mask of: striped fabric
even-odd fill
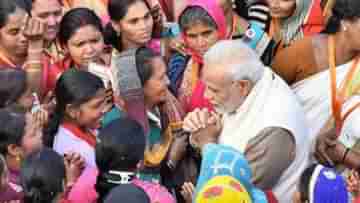
[[[248,9],[248,18],[249,22],[251,22],[255,23],[265,30],[266,31],[269,29],[271,17],[270,14],[270,10],[266,3],[261,2],[257,2],[252,4],[251,4]]]

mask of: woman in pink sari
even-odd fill
[[[179,23],[182,31],[182,35],[191,57],[183,71],[182,76],[178,78],[177,82],[179,85],[178,93],[177,95],[187,112],[190,112],[197,108],[207,108],[212,110],[212,106],[210,104],[204,97],[205,86],[201,80],[202,56],[210,47],[220,40],[230,38],[229,34],[226,32],[227,28],[224,14],[222,9],[217,5],[216,1],[202,0],[191,0],[181,14],[179,18]]]

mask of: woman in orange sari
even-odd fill
[[[325,23],[325,19],[320,5],[320,0],[266,0],[269,6],[272,20],[269,32],[268,30],[269,35],[273,37],[276,41],[280,43],[281,48],[289,45],[296,40],[301,39],[305,36],[310,36],[315,34],[321,32],[323,28]]]
[[[40,21],[34,18],[30,18],[30,6],[26,3],[22,1],[2,0],[0,3],[0,71],[3,67],[20,68],[26,71],[30,87],[34,91],[38,93],[42,92],[40,91],[42,71],[42,67],[44,63],[42,59],[44,39],[45,27]]]
[[[295,42],[290,46],[284,49],[278,51],[271,66],[274,71],[284,79],[287,83],[291,85],[328,69],[330,65],[329,56],[330,58],[329,51],[330,44],[334,44],[336,47],[335,55],[336,61],[335,65],[339,66],[348,62],[358,55],[360,48],[360,43],[356,36],[360,30],[358,21],[360,17],[359,10],[360,2],[355,0],[337,0],[332,12],[333,13],[328,22],[323,33],[312,36],[309,36]]]
[[[329,159],[325,159],[324,155],[317,156],[320,160],[328,162],[331,161],[346,164],[350,169],[348,159],[352,151],[358,152],[359,134],[359,130],[356,123],[359,116],[359,109],[360,101],[357,95],[360,89],[359,80],[360,67],[359,64],[360,42],[358,35],[360,31],[360,2],[356,0],[337,0],[332,10],[332,15],[329,19],[326,28],[323,33],[312,37],[307,37],[280,51],[277,55],[272,66],[273,70],[286,80],[292,87],[305,109],[307,118],[310,124],[311,139],[320,141],[318,145],[327,148],[317,148],[329,153]],[[330,139],[334,144],[330,148],[323,139]],[[347,154],[342,153],[337,150],[347,148]]]

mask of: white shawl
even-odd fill
[[[305,121],[304,113],[297,101],[295,96],[285,82],[281,79],[268,68],[266,68],[263,78],[256,84],[244,102],[235,113],[229,114],[225,114],[223,117],[223,129],[219,141],[220,143],[230,145],[238,150],[244,152],[248,141],[257,136],[260,131],[267,127],[280,127],[288,130],[293,133],[302,132],[299,134],[306,134],[306,127],[302,124],[299,125],[300,121]]]
[[[311,137],[313,148],[315,143],[315,139],[322,129],[332,116],[331,101],[330,74],[329,70],[327,70],[294,84],[292,87],[299,99],[305,110],[308,123],[310,130],[310,139]],[[360,110],[356,108],[345,121],[339,140],[348,147],[351,147],[355,144],[356,140],[360,138],[360,125],[354,124],[360,120]],[[337,80],[337,85],[339,86],[346,76],[346,75],[351,68],[353,61],[336,68]],[[345,103],[343,111],[345,112],[355,104],[360,101],[360,96],[353,96]]]
[[[308,161],[310,148],[308,136],[308,128],[306,125],[305,114],[296,97],[288,85],[268,68],[266,68],[263,78],[256,84],[244,102],[235,113],[223,115],[223,130],[218,141],[222,144],[229,145],[242,152],[245,152],[246,145],[250,140],[254,138],[264,129],[268,127],[279,127],[289,130],[292,134],[296,143],[296,157],[289,167],[284,171],[278,182],[272,189],[279,202],[284,203],[291,202],[292,195],[296,190],[296,184],[302,172],[308,165]],[[277,148],[282,146],[273,146]]]

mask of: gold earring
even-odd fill
[[[16,161],[19,162],[21,161],[21,159],[19,155],[16,156]]]

